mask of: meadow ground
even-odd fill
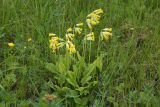
[[[0,7],[0,91],[0,107],[65,107],[148,107],[160,107],[160,18],[160,0],[1,0]],[[55,53],[49,47],[49,33],[56,33],[60,38],[64,38],[68,28],[73,26],[80,22],[84,23],[82,34],[74,37],[77,37],[73,42],[75,45],[67,43],[78,51],[71,50],[69,51],[74,54],[69,54],[64,47]],[[104,11],[98,24],[90,31],[88,27],[86,23],[86,16],[93,11],[100,8]],[[99,33],[103,28],[112,28],[112,37],[105,41],[101,41]],[[89,41],[82,39],[91,31],[94,31],[95,35],[95,41]],[[14,43],[16,46],[8,46],[8,43]]]

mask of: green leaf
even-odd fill
[[[80,95],[84,95],[88,94],[88,86],[86,87],[80,87],[75,90],[79,91]]]
[[[67,68],[66,67],[68,66],[64,66],[66,65],[62,62],[58,62],[56,65],[58,68],[58,72],[62,74],[66,74]]]
[[[84,59],[79,53],[78,51],[77,54],[78,60],[83,60]]]
[[[65,82],[66,80],[66,74],[58,74],[55,78],[56,80],[57,78],[57,80],[61,87]]]
[[[68,77],[66,79],[68,82],[69,83],[73,86],[76,87],[78,87],[78,84],[77,84],[75,72],[69,71],[68,72]]]
[[[71,89],[66,93],[66,97],[71,98],[78,98],[79,96],[77,91],[75,90],[71,90]]]
[[[82,85],[86,84],[89,80],[90,81],[92,77],[87,75],[83,77],[81,81]]]
[[[98,71],[102,71],[103,62],[102,59],[104,57],[101,56],[97,58],[94,63],[95,63],[96,67],[100,70]]]
[[[56,67],[57,66],[52,63],[46,63],[45,66],[46,69],[53,73],[57,73],[56,74],[58,73]]]
[[[79,87],[75,90],[79,90],[77,91],[81,92],[88,87]]]
[[[64,96],[65,94],[69,92],[69,90],[72,90],[68,87],[59,87],[58,85],[54,85],[54,88],[56,92],[60,95]]]

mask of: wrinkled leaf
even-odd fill
[[[57,73],[56,74],[58,73],[56,67],[57,66],[52,63],[46,63],[45,66],[46,69],[53,73]]]

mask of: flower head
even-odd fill
[[[98,9],[94,11],[88,15],[86,21],[89,28],[90,29],[94,28],[92,27],[94,26],[100,23],[99,22],[99,21],[101,17],[101,15],[103,12],[103,10],[102,9]]]
[[[79,23],[75,25],[78,27],[82,27],[83,25],[83,23]]]
[[[92,12],[96,14],[100,14],[104,13],[102,9],[98,9]]]
[[[85,40],[94,41],[95,41],[95,39],[94,35],[95,37],[94,32],[92,32],[88,34],[85,38]]]
[[[67,42],[69,40],[73,40],[75,35],[76,34],[68,33],[65,35]]]
[[[102,31],[107,32],[112,32],[112,28],[104,28],[106,29],[102,29]]]
[[[57,35],[53,33],[49,33],[49,37],[53,37]]]
[[[66,48],[70,54],[76,53],[75,45],[70,41],[67,41],[66,46]]]
[[[112,38],[112,28],[104,28],[106,29],[102,29],[101,34],[100,32],[101,40],[103,40],[108,41],[111,36]]]
[[[73,29],[71,27],[67,29],[68,34],[69,32],[73,32]]]
[[[75,27],[74,29],[75,33],[80,34],[82,33],[82,28],[78,27]]]
[[[9,48],[10,47],[14,47],[16,45],[13,43],[8,43]]]
[[[59,50],[59,48],[63,47],[64,45],[63,39],[62,39],[58,37],[53,37],[49,40],[50,46],[49,46],[53,51],[54,53]]]
[[[83,24],[84,23],[79,23],[75,25],[74,29],[74,33],[77,34],[81,34],[83,29],[82,30]]]

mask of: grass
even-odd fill
[[[12,106],[19,107],[38,106],[77,107],[89,106],[90,107],[110,107],[114,106],[121,107],[160,107],[160,83],[160,36],[160,25],[159,21],[160,13],[160,0],[87,0],[2,0],[0,7],[0,76],[0,106],[5,107]],[[105,12],[101,20],[99,25],[96,26],[94,30],[97,35],[102,28],[109,27],[113,27],[113,36],[110,41],[101,44],[100,49],[97,49],[98,42],[92,43],[91,50],[86,49],[86,53],[77,59],[76,55],[71,56],[67,54],[54,54],[49,48],[48,39],[49,41],[48,33],[53,32],[62,37],[65,35],[66,29],[80,22],[84,22],[89,13],[98,8],[102,8]],[[74,69],[79,69],[76,80],[79,86],[86,87],[86,91],[82,91],[82,96],[76,89],[78,88],[70,82],[76,74],[70,73],[68,75],[68,70],[73,70],[75,73]],[[48,102],[42,100],[47,93],[52,94],[57,96],[57,99]],[[85,84],[78,82],[83,80],[88,69],[93,73],[87,74],[93,78]],[[8,42],[13,42],[16,44],[14,48],[8,48]],[[29,37],[33,38],[31,42],[26,42]],[[104,55],[102,60],[100,60],[102,53]],[[60,73],[61,68],[60,64],[64,65]],[[103,61],[102,70],[100,66]],[[81,45],[77,46],[80,50]],[[90,68],[94,68],[93,72]]]

